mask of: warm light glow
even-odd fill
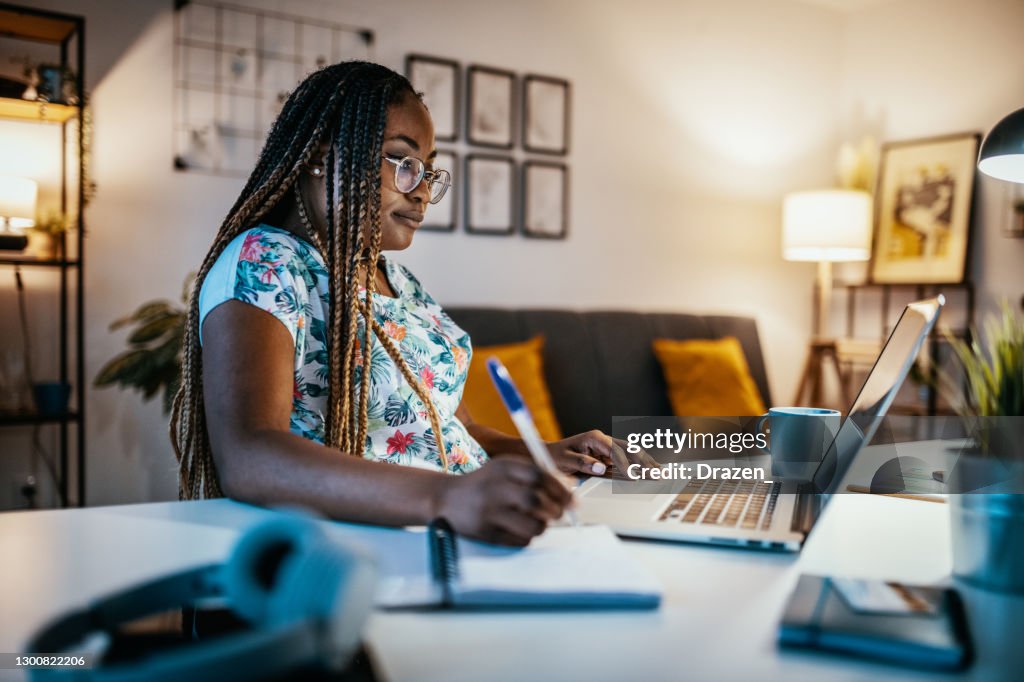
[[[783,211],[783,258],[793,261],[860,261],[870,259],[872,211],[871,196],[864,192],[845,190],[822,190],[791,193],[785,197]]]
[[[37,189],[37,183],[29,179],[17,177],[0,175],[0,221],[13,228],[27,228],[35,225]]]

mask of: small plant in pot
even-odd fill
[[[954,572],[959,578],[989,589],[1024,594],[1024,439],[1024,323],[1004,302],[1002,314],[987,319],[985,348],[976,339],[969,342],[948,337],[962,371],[962,389],[954,394],[952,400],[974,441],[973,446],[961,455],[949,475]]]
[[[185,284],[181,297],[182,307],[165,300],[155,300],[143,304],[131,314],[112,323],[109,329],[114,330],[129,325],[136,325],[128,338],[129,349],[110,360],[99,372],[93,384],[98,387],[113,385],[139,390],[143,395],[143,400],[150,400],[162,391],[162,406],[165,414],[170,412],[172,401],[180,383],[183,333],[187,315],[186,308],[194,277],[190,275]]]

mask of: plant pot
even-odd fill
[[[54,417],[61,416],[67,413],[71,391],[70,383],[52,382],[41,382],[33,385],[33,393],[37,410],[40,415],[48,417]]]
[[[949,497],[954,575],[984,589],[1024,594],[1024,487],[1024,462],[990,456],[962,455],[950,473],[949,488],[952,493]]]

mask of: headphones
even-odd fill
[[[121,625],[147,615],[162,613],[209,598],[226,598],[231,610],[252,627],[245,630],[135,660],[105,665],[99,660],[93,668],[33,669],[33,680],[108,682],[211,682],[229,679],[263,679],[301,667],[313,667],[333,671],[343,670],[357,650],[362,628],[372,607],[375,582],[375,565],[365,552],[328,539],[321,528],[307,518],[284,516],[254,526],[239,539],[226,563],[208,565],[176,573],[102,598],[83,609],[61,616],[41,629],[27,645],[27,652],[59,653],[98,632],[113,632]]]

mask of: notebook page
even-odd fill
[[[624,545],[607,526],[583,526],[579,527],[550,527],[523,549],[501,548],[460,540],[459,580],[457,590],[459,594],[473,593],[564,594],[661,595],[661,586],[653,574],[628,554]]]

